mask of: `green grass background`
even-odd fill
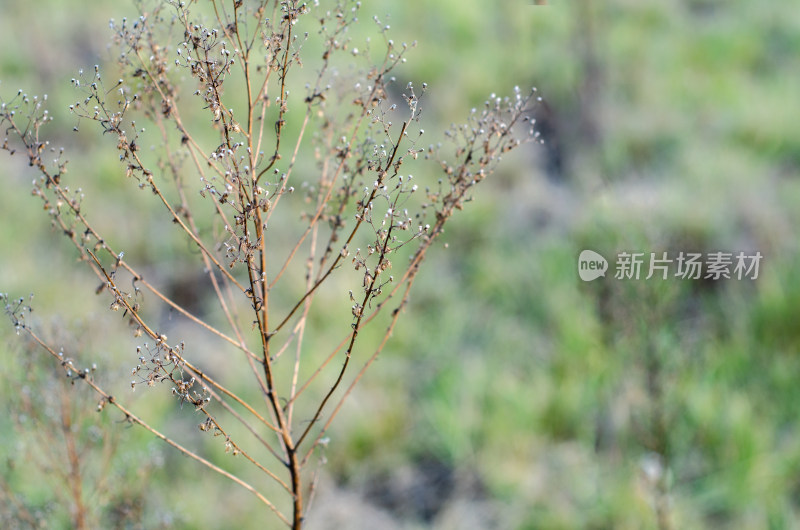
[[[457,508],[465,502],[485,518],[478,528],[657,528],[654,486],[645,473],[657,453],[667,456],[668,509],[674,528],[798,528],[800,517],[800,321],[800,279],[797,228],[800,221],[800,13],[789,0],[756,3],[739,0],[559,2],[537,7],[526,1],[407,1],[364,2],[357,40],[374,34],[373,12],[391,25],[392,39],[419,43],[397,77],[429,85],[425,110],[426,134],[432,136],[493,93],[508,94],[513,86],[537,86],[546,103],[538,115],[546,143],[511,156],[455,221],[422,275],[390,347],[361,384],[332,432],[324,485],[330,491],[356,492],[352,514],[369,504],[389,518],[378,526],[397,528],[466,528]],[[97,216],[116,226],[114,236],[151,262],[179,267],[187,252],[178,238],[155,236],[158,223],[127,224],[127,216],[157,211],[148,197],[130,194],[112,150],[86,125],[75,135],[65,107],[77,98],[68,83],[78,68],[110,63],[108,20],[135,13],[128,3],[45,1],[4,4],[0,27],[0,94],[9,99],[18,89],[50,95],[53,142],[67,146],[75,186],[83,186]],[[129,335],[93,291],[96,286],[28,191],[33,176],[23,159],[0,156],[0,289],[18,297],[33,292],[40,325],[89,360],[96,359],[109,383],[120,381],[122,394],[134,359]],[[248,496],[109,414],[94,414],[94,397],[75,389],[72,406],[83,411],[79,431],[98,462],[108,442],[97,430],[112,431],[119,448],[111,463],[88,469],[86,487],[101,527],[122,520],[131,528],[263,528],[264,511]],[[58,448],[43,446],[41,433],[59,395],[47,361],[2,325],[0,368],[0,474],[8,488],[0,500],[2,523],[18,522],[18,502],[57,528],[69,526]],[[758,280],[707,282],[599,280],[586,285],[577,278],[576,257],[586,247],[611,256],[620,251],[759,251],[764,255]],[[195,437],[194,416],[167,401],[125,393],[168,431],[224,459],[217,445]],[[432,514],[392,500],[417,490],[438,500]],[[21,412],[28,396],[45,393],[40,421]],[[429,472],[438,489],[420,486]]]

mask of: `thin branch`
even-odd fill
[[[282,520],[287,526],[291,527],[289,520],[265,497],[251,485],[238,477],[214,464],[168,437],[137,416],[131,411],[118,402],[114,397],[108,394],[102,389],[89,377],[85,376],[83,372],[77,377],[90,387],[103,398],[104,402],[108,403],[124,414],[127,421],[138,425],[177,450],[208,468],[236,483],[253,494]],[[62,363],[62,359],[57,352],[46,343],[28,326],[24,326],[25,330],[34,341],[58,361]]]

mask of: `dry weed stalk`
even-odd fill
[[[15,443],[6,441],[10,453],[0,469],[0,528],[43,528],[67,524],[76,529],[108,527],[121,528],[132,524],[156,527],[164,512],[154,507],[146,496],[151,472],[162,464],[158,451],[139,453],[121,450],[123,429],[112,429],[109,421],[99,424],[92,408],[99,402],[91,388],[78,386],[68,360],[62,365],[48,362],[44,369],[40,366],[39,343],[26,339],[3,363],[2,369],[7,397],[8,418],[17,437]],[[80,326],[75,336],[57,321],[43,332],[48,343],[62,344],[68,350],[86,349],[78,337],[94,337],[98,330],[92,326]],[[19,490],[20,480],[29,485],[37,482],[33,477],[48,477],[47,484],[38,486],[46,495],[34,497]],[[93,378],[98,371],[94,362],[89,370]]]
[[[134,20],[111,21],[123,78],[108,84],[98,68],[71,81],[83,97],[70,107],[80,123],[90,122],[115,139],[123,174],[153,195],[197,252],[225,321],[218,324],[195,313],[145,278],[133,257],[112,246],[82,206],[82,192],[68,187],[64,154],[39,136],[42,126],[51,120],[40,99],[22,94],[1,103],[0,118],[6,133],[3,150],[21,150],[39,175],[32,188],[57,227],[72,243],[110,297],[110,308],[128,318],[136,336],[144,336],[131,386],[169,387],[176,400],[191,405],[202,417],[199,429],[221,437],[228,452],[246,459],[287,492],[289,503],[272,501],[253,485],[163,434],[97,385],[91,371],[58,353],[25,320],[30,305],[4,297],[11,320],[65,367],[68,377],[84,382],[102,397],[101,408],[109,406],[195,460],[249,490],[291,528],[301,529],[317,473],[309,470],[309,461],[327,441],[325,434],[355,384],[382,351],[400,315],[423,260],[453,214],[471,199],[472,187],[490,174],[504,153],[538,136],[528,116],[534,93],[492,98],[470,113],[467,122],[446,132],[453,144],[454,163],[441,160],[440,145],[423,146],[418,121],[425,86],[397,88],[392,72],[412,46],[397,45],[385,35],[389,28],[374,18],[381,39],[359,51],[347,33],[356,21],[361,2],[341,2],[330,11],[298,1],[222,2],[211,0],[207,23],[194,2],[163,1]],[[183,342],[170,341],[142,311],[144,291],[231,347],[223,362],[241,361],[260,390],[263,404],[243,398],[217,374],[217,367],[200,365]],[[354,277],[359,278],[350,293],[352,318],[341,342],[323,356],[311,355],[303,347],[312,312],[322,286]],[[361,333],[392,305],[382,338],[356,374],[350,366]],[[418,159],[438,162],[444,175],[435,186],[419,188],[406,166]],[[297,180],[314,182],[303,186],[304,204],[311,209],[298,216],[291,195]],[[286,282],[297,301],[286,307],[269,296]],[[253,438],[242,440],[230,435],[230,423],[242,423]],[[362,70],[338,70],[333,58],[358,62]],[[271,233],[300,234],[288,249]],[[200,181],[199,197],[187,192],[187,176]],[[200,107],[206,115],[198,130],[189,112]],[[300,282],[287,271],[305,270]],[[155,154],[141,146],[158,142]],[[196,88],[190,97],[185,88],[193,83]]]

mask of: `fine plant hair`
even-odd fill
[[[78,128],[91,124],[118,155],[120,184],[149,193],[166,214],[163,232],[178,230],[191,247],[206,280],[195,285],[216,300],[217,313],[198,311],[145,274],[140,257],[106,235],[113,220],[96,221],[84,205],[84,192],[70,183],[64,151],[42,138],[42,129],[51,119],[42,99],[22,93],[1,102],[2,149],[25,157],[38,174],[32,188],[57,230],[72,242],[82,262],[95,275],[112,311],[123,316],[139,343],[130,386],[152,388],[180,402],[184,414],[197,414],[198,433],[215,436],[229,454],[250,463],[262,478],[246,479],[162,432],[101,385],[76,354],[61,351],[32,327],[29,301],[2,296],[17,333],[24,332],[62,366],[67,379],[90,386],[100,397],[99,409],[113,409],[206,468],[244,487],[290,528],[301,529],[313,497],[329,428],[366,369],[379,357],[405,308],[424,259],[454,214],[473,198],[473,187],[491,174],[504,154],[528,141],[539,141],[530,116],[536,90],[491,98],[467,114],[466,122],[444,131],[444,145],[425,142],[419,120],[427,84],[398,83],[393,75],[413,45],[394,43],[388,36],[389,27],[374,16],[375,38],[355,46],[350,30],[358,21],[360,2],[340,2],[331,10],[299,1],[166,2],[140,6],[141,16],[110,23],[120,71],[111,82],[98,65],[71,80],[80,97],[71,107]],[[165,306],[219,345],[211,358],[195,354],[191,342],[167,336],[157,313],[146,306]],[[316,335],[319,319],[342,323],[337,342]],[[412,177],[417,164],[434,168],[442,177],[427,184]],[[254,400],[240,390],[245,376],[258,391]]]

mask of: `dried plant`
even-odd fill
[[[0,377],[8,378],[4,388],[10,399],[6,403],[17,443],[7,445],[10,454],[0,467],[0,525],[4,528],[46,528],[64,524],[77,529],[105,527],[140,527],[145,522],[149,528],[160,527],[154,516],[165,516],[148,501],[148,481],[152,472],[162,459],[156,451],[145,455],[121,450],[123,430],[113,428],[108,419],[100,425],[92,409],[98,401],[90,388],[74,385],[78,380],[70,375],[63,377],[63,370],[69,368],[50,363],[43,370],[38,361],[39,345],[29,339],[3,361]],[[76,336],[66,331],[63,324],[56,322],[46,331],[47,341],[62,344],[65,349],[74,350],[86,348],[78,337],[92,337],[98,334],[97,325],[84,325]],[[36,500],[18,490],[19,483],[26,477],[28,483],[35,483],[31,476],[49,478]],[[94,378],[98,367],[91,365],[90,372]]]
[[[18,332],[25,332],[63,366],[68,378],[85,383],[102,397],[99,408],[118,408],[129,422],[136,424],[211,470],[228,478],[252,493],[290,528],[301,528],[312,499],[327,430],[363,373],[380,355],[408,300],[410,290],[430,249],[456,210],[472,199],[473,187],[494,170],[502,155],[537,136],[529,116],[535,90],[523,95],[518,88],[510,98],[492,97],[469,114],[466,123],[446,131],[447,145],[424,145],[419,124],[426,85],[398,87],[393,72],[413,46],[398,45],[387,37],[387,27],[376,17],[378,43],[368,41],[359,50],[347,31],[356,23],[361,2],[341,2],[331,11],[299,1],[165,2],[141,11],[139,18],[111,23],[114,43],[119,50],[120,80],[106,80],[99,67],[81,74],[71,82],[82,95],[70,108],[80,124],[90,123],[115,139],[123,175],[142,190],[148,190],[167,212],[172,225],[194,248],[223,317],[218,321],[183,304],[164,287],[149,282],[135,257],[106,238],[84,207],[82,190],[69,187],[64,152],[40,137],[41,128],[51,120],[44,99],[20,93],[1,104],[0,117],[7,136],[1,147],[12,154],[19,150],[38,173],[32,192],[42,200],[54,226],[73,243],[83,261],[97,277],[112,310],[120,312],[140,339],[131,387],[168,388],[175,399],[200,416],[199,430],[219,437],[227,452],[244,459],[285,491],[285,499],[268,497],[260,481],[247,481],[156,429],[99,385],[92,371],[41,338],[29,321],[30,304],[5,295],[6,309]],[[216,351],[213,363],[193,355],[192,347],[162,333],[163,323],[144,309],[145,302],[165,305],[228,347],[228,351]],[[316,317],[346,321],[341,341],[321,352],[319,342],[308,348]],[[415,164],[435,164],[442,177],[434,186],[416,183],[410,168]],[[249,399],[236,389],[247,371],[261,398]],[[363,339],[365,328],[385,326],[373,345]],[[349,301],[332,309],[328,301]],[[350,313],[338,319],[339,307]]]

